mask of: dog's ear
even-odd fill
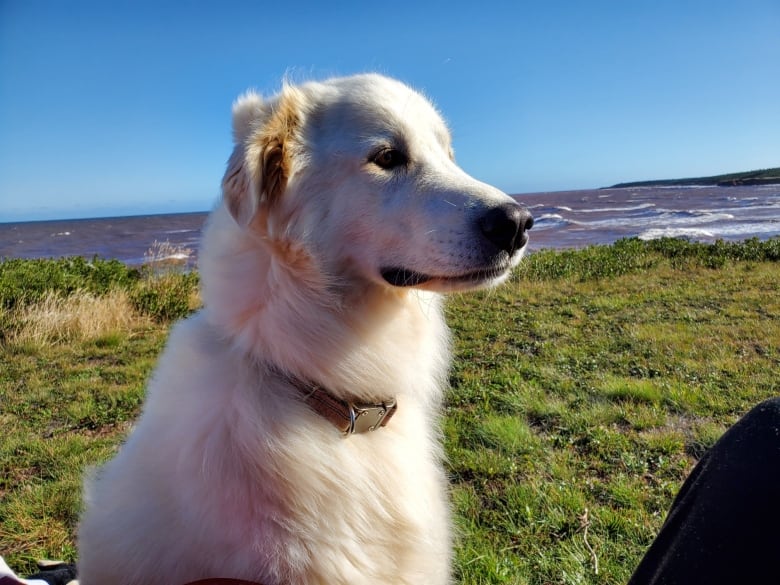
[[[291,155],[294,132],[299,120],[296,93],[290,88],[285,88],[281,95],[273,102],[265,102],[257,94],[249,93],[238,99],[233,108],[233,130],[235,146],[222,182],[224,200],[229,211],[240,226],[247,226],[262,206],[273,207],[285,190],[291,169]]]

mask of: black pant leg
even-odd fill
[[[780,399],[771,399],[758,405],[733,426],[701,459],[681,489],[660,532],[631,578],[629,585],[659,585],[690,584],[699,585],[780,584]]]

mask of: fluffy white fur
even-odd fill
[[[512,202],[506,195],[469,177],[455,164],[445,123],[426,99],[401,83],[374,74],[287,87],[269,101],[248,93],[234,105],[235,148],[223,181],[223,202],[213,211],[205,230],[200,258],[204,309],[175,327],[150,383],[144,412],[121,452],[86,483],[86,509],[79,529],[80,581],[83,585],[176,585],[203,578],[241,578],[265,584],[444,584],[450,582],[451,530],[436,419],[448,363],[448,333],[442,317],[439,293],[499,283],[519,260],[523,246],[503,252],[485,240],[478,226],[480,213]],[[364,403],[397,397],[399,411],[387,426],[374,432],[345,437],[304,402],[281,372],[318,383],[338,396]],[[405,164],[387,169],[377,163],[377,153],[389,149],[403,154]],[[402,268],[417,276],[410,287],[387,279],[385,268]]]

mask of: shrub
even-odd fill
[[[769,261],[780,262],[780,237],[762,241],[755,238],[739,242],[726,242],[719,240],[711,244],[694,242],[684,239],[668,238],[646,241],[635,238],[620,239],[611,245],[596,245],[580,249],[560,250],[543,250],[530,254],[521,264],[517,272],[517,277],[524,280],[537,281],[568,278],[584,280],[613,277],[649,269],[666,260],[675,269],[684,269],[691,266],[701,266],[714,269],[723,267],[727,262],[741,261],[754,262]]]
[[[197,273],[192,272],[184,273],[169,272],[161,275],[154,275],[150,273],[131,291],[131,301],[138,310],[161,322],[176,320],[189,314],[193,309],[193,296],[196,292],[199,279]]]
[[[0,306],[9,309],[43,299],[47,293],[52,292],[65,296],[78,290],[82,290],[98,295],[104,295],[115,288],[128,288],[140,279],[140,272],[136,269],[130,268],[118,260],[104,260],[96,257],[89,261],[80,256],[57,259],[10,259],[0,262]]]
[[[550,279],[572,278],[580,280],[617,276],[650,268],[659,262],[657,256],[649,253],[644,242],[635,238],[619,240],[611,246],[603,245],[595,245],[581,249],[559,250],[543,250],[529,255],[520,266],[518,272],[519,278],[535,281]]]

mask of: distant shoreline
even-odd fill
[[[655,180],[619,183],[603,189],[642,187],[709,186],[747,186],[780,184],[780,168],[773,168],[705,177],[678,179]]]

